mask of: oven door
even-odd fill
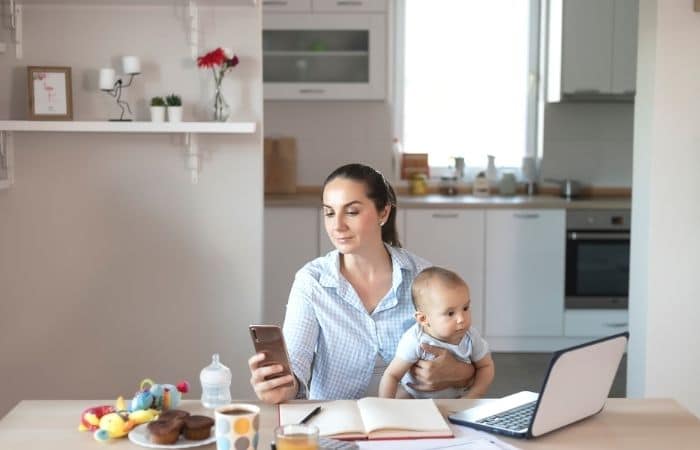
[[[567,309],[624,309],[628,307],[630,232],[570,231],[567,235],[566,258],[566,294],[565,305]]]

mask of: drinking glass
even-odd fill
[[[275,431],[276,450],[319,450],[319,429],[314,426],[299,424],[291,424],[278,427]]]

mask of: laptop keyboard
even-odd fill
[[[485,418],[477,421],[477,423],[505,429],[514,431],[518,431],[527,428],[530,422],[537,401],[533,401],[512,409]]]

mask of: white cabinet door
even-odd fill
[[[614,9],[612,64],[612,93],[628,95],[634,93],[636,89],[636,77],[638,30],[639,0],[615,0]]]
[[[264,211],[264,245],[263,304],[262,319],[264,323],[277,324],[282,324],[289,293],[295,274],[304,264],[318,256],[318,225],[316,208],[299,208],[267,207]]]
[[[344,12],[385,12],[387,9],[387,0],[313,0],[313,6],[314,12],[329,12],[333,13]]]
[[[561,210],[489,210],[486,214],[486,305],[486,336],[520,337],[533,336],[563,336],[565,239],[565,212]]]
[[[566,337],[584,337],[591,338],[602,337],[621,332],[628,331],[629,326],[628,311],[616,309],[609,310],[583,309],[573,309],[565,311],[565,325],[564,329]]]
[[[287,13],[292,12],[296,13],[303,12],[311,12],[312,6],[311,0],[262,0],[263,13]]]
[[[385,99],[387,62],[386,53],[386,14],[270,14],[263,17],[263,66],[264,96],[266,100],[380,100]]]
[[[407,249],[435,264],[457,272],[470,286],[472,302],[472,324],[483,333],[484,303],[484,230],[485,212],[481,210],[456,210],[436,209],[434,210],[409,210],[405,211],[406,231],[403,243]]]
[[[605,93],[610,92],[611,86],[612,59],[613,13],[613,2],[609,0],[565,0],[563,11],[562,74],[562,93],[575,95]]]

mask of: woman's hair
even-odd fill
[[[369,166],[357,163],[342,166],[334,170],[324,181],[323,188],[331,181],[337,178],[343,178],[364,183],[366,188],[366,194],[368,198],[372,200],[378,212],[380,212],[388,205],[390,205],[390,210],[388,218],[382,227],[381,237],[384,242],[394,247],[401,247],[396,226],[396,196],[394,191],[390,184],[380,172]]]

